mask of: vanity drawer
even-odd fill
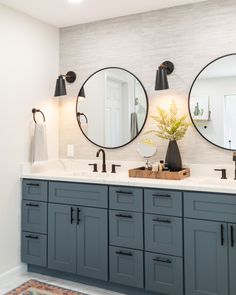
[[[130,286],[140,288],[144,288],[143,259],[143,252],[141,251],[128,249],[126,248],[110,247],[110,260],[110,281],[116,283]]]
[[[165,190],[153,189],[145,189],[144,192],[144,209],[145,213],[149,213],[165,215],[182,216],[182,192]]]
[[[122,210],[134,211],[139,212],[143,212],[143,189],[138,188],[126,187],[122,187],[116,186],[114,187],[109,187],[109,201],[110,207],[111,209]]]
[[[163,294],[174,295],[183,295],[183,262],[182,258],[170,256],[154,254],[154,253],[145,252],[145,286],[146,290]]]
[[[47,233],[47,203],[34,201],[29,201],[23,200],[22,203],[22,227],[23,231],[27,231],[45,234]]]
[[[184,195],[184,216],[189,218],[193,218],[211,220],[231,222],[236,222],[236,195],[229,195],[209,193],[186,192]]]
[[[25,179],[23,181],[23,189],[22,187],[23,193],[23,199],[30,200],[40,201],[44,201],[47,202],[48,196],[48,182],[46,181],[42,181]]]
[[[145,214],[145,250],[147,251],[166,254],[170,255],[181,256],[183,255],[182,246],[182,218],[165,216]]]
[[[141,213],[117,211],[110,210],[109,215],[109,221],[110,245],[117,246],[132,248],[137,249],[143,249],[143,214]]]
[[[45,235],[38,234],[34,234],[27,232],[23,232],[22,235],[22,245],[21,247],[22,261],[28,264],[36,265],[41,266],[47,266],[47,236]]]
[[[54,182],[49,182],[49,201],[55,203],[69,204],[74,205],[78,205],[95,207],[108,208],[108,187],[103,185],[85,184],[74,183]]]

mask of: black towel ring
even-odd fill
[[[37,123],[35,116],[37,112],[41,113],[41,114],[43,117],[44,123],[46,120],[45,121],[45,117],[44,113],[39,109],[34,109],[36,108],[32,109],[33,117],[33,119],[36,125]]]
[[[86,124],[88,124],[88,120],[87,116],[83,113],[78,112],[77,115],[79,119],[79,123],[81,124],[80,117],[83,116],[85,118],[86,122]]]

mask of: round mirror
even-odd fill
[[[150,158],[156,154],[157,150],[156,146],[152,141],[148,140],[144,140],[140,142],[139,142],[137,146],[137,151],[141,157],[146,158]]]
[[[230,150],[236,150],[236,69],[236,54],[231,54],[219,58],[213,61],[201,70],[195,79],[192,85],[189,96],[189,110],[192,121],[197,130],[206,140],[219,147]]]
[[[151,166],[149,162],[149,158],[150,158],[156,154],[157,150],[155,143],[151,140],[147,139],[143,139],[142,141],[138,143],[137,147],[137,151],[142,158],[146,159],[145,169],[151,169]]]
[[[137,77],[130,72],[120,68],[111,67],[99,70],[90,76],[83,85],[78,96],[76,108],[76,113],[79,126],[85,137],[97,146],[110,149],[121,147],[133,141],[139,134],[142,130],[146,121],[148,112],[148,99],[147,94],[142,84]]]

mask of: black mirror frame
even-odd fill
[[[205,66],[202,69],[197,75],[194,80],[192,84],[189,92],[188,101],[188,109],[191,121],[196,130],[201,136],[203,138],[211,144],[221,149],[229,151],[235,151],[235,149],[232,149],[226,148],[222,146],[218,145],[215,143],[206,138],[199,130],[195,124],[194,120],[191,113],[190,105],[191,93],[194,85],[196,81],[203,71],[209,66],[215,62],[223,58],[235,55],[236,57],[236,53],[230,53],[232,54],[227,54],[217,58],[213,60]]]
[[[84,87],[87,81],[93,76],[101,71],[109,69],[117,69],[125,71],[133,76],[140,84],[141,85],[146,97],[147,106],[146,115],[142,126],[137,135],[138,136],[136,136],[128,142],[120,146],[114,147],[106,147],[98,144],[94,142],[86,135],[81,127],[81,126],[78,115],[77,116],[78,112],[79,96],[80,95],[77,96],[76,107],[76,116],[79,127],[82,133],[88,141],[95,145],[96,146],[100,147],[100,148],[112,150],[117,149],[124,147],[134,141],[141,133],[146,123],[148,117],[149,109],[149,104],[147,92],[144,86],[140,80],[140,79],[131,72],[129,70],[119,67],[109,66],[111,67],[106,67],[98,70],[96,71],[87,78],[81,87],[80,91],[83,87]]]

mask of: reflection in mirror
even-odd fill
[[[94,73],[84,84],[82,88],[85,99],[81,100],[81,95],[78,96],[77,103],[77,116],[79,125],[84,135],[92,142],[100,147],[109,148],[116,148],[125,145],[135,139],[141,131],[144,126],[146,120],[148,109],[148,104],[146,92],[140,81],[132,74],[126,70],[118,68],[106,68]],[[79,93],[81,94],[81,89]]]
[[[151,140],[147,139],[143,139],[142,141],[138,143],[137,147],[137,151],[142,158],[146,159],[146,164],[145,168],[148,169],[149,169],[150,165],[148,159],[155,155],[157,151],[157,149],[155,143]]]
[[[230,55],[224,56],[212,62],[202,70],[195,80],[192,86],[189,97],[189,108],[191,117],[195,127],[202,136],[209,141],[217,146],[231,150],[236,150],[236,72],[236,54],[232,54]]]

